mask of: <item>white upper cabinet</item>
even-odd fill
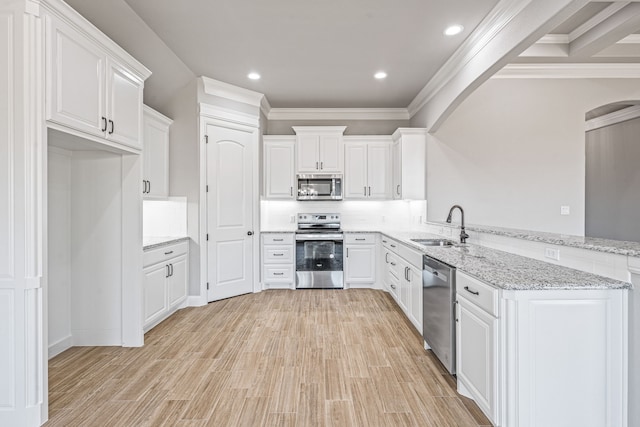
[[[137,149],[142,149],[142,108],[144,80],[150,75],[149,71],[134,60],[127,62],[122,55],[117,55],[114,51],[119,48],[103,35],[97,39],[87,35],[95,29],[85,29],[82,23],[69,22],[53,15],[48,15],[46,19],[47,47],[46,84],[46,118],[51,122],[103,139]]]
[[[296,140],[295,136],[263,136],[264,148],[264,197],[268,199],[287,199],[291,200],[295,199],[295,144]]]
[[[345,137],[345,199],[391,199],[392,164],[391,149],[391,138],[384,136],[370,136],[366,137]]]
[[[400,128],[392,135],[393,141],[393,181],[392,190],[394,199],[426,200],[426,138],[427,134],[426,129],[420,128]]]
[[[343,134],[346,127],[342,126],[330,127],[308,127],[292,127],[296,133],[297,151],[297,171],[300,173],[343,173]]]
[[[169,133],[172,120],[157,112],[149,107],[144,106],[144,126],[143,139],[144,143],[143,154],[143,194],[145,198],[167,198],[169,194]]]

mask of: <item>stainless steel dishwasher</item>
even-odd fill
[[[423,335],[426,349],[430,348],[451,374],[456,374],[455,345],[455,317],[454,308],[456,294],[455,279],[455,268],[425,255],[423,259]]]

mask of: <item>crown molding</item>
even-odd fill
[[[268,118],[272,108],[266,96],[267,95],[263,96],[261,100],[260,109],[263,115]]]
[[[265,96],[261,93],[257,92],[203,76],[199,77],[203,83],[203,89],[206,94],[221,97],[226,99],[251,105],[262,109],[262,100]]]
[[[640,118],[640,105],[635,105],[630,107],[586,121],[585,132],[591,131],[597,129],[630,120]]]
[[[581,63],[577,64],[573,63],[548,63],[544,64],[534,63],[530,64],[509,64],[495,74],[492,78],[523,78],[527,79],[538,78],[547,78],[551,79],[566,78],[640,78],[640,63]]]
[[[272,108],[267,116],[268,120],[409,120],[410,116],[407,108]]]
[[[498,4],[480,24],[474,32],[468,37],[411,102],[408,107],[409,115],[413,116],[439,92],[452,78],[460,72],[469,61],[485,48],[487,44],[509,24],[529,4],[531,0],[501,0]]]
[[[211,119],[215,119],[247,126],[255,128],[259,128],[259,117],[255,115],[246,113],[223,107],[210,105],[205,103],[198,103],[198,112],[201,117],[205,117]]]

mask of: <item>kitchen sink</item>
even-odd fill
[[[455,245],[456,243],[454,241],[443,239],[411,239],[412,241],[424,246],[437,246],[450,247]]]

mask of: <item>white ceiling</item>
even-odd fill
[[[407,107],[474,30],[481,33],[492,25],[482,22],[493,9],[517,0],[314,0],[65,0],[75,9],[154,72],[145,85],[145,103],[162,112],[163,108],[176,91],[198,76],[205,76],[265,94],[272,107],[325,108]],[[640,0],[630,1],[589,2],[580,10],[522,53],[513,62],[542,64],[603,62],[610,63],[640,63]],[[443,36],[444,27],[454,23],[465,25],[464,33],[453,37]],[[389,76],[385,81],[374,80],[373,75],[377,70],[385,70]],[[260,81],[250,81],[246,76],[252,70],[263,75]]]
[[[187,2],[171,0],[124,0],[194,73],[264,93],[273,107],[406,107],[429,80],[496,4],[498,0],[348,0],[192,0]],[[448,37],[443,34],[444,28],[453,23],[462,24],[466,29],[459,36]],[[262,79],[256,82],[248,80],[246,76],[251,70],[262,74]],[[373,75],[378,70],[385,70],[389,77],[383,81],[374,80]]]

